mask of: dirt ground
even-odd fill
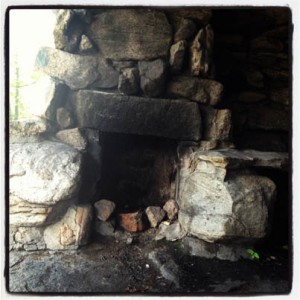
[[[22,251],[14,251],[9,254],[9,268],[7,274],[7,288],[11,293],[34,294],[101,294],[169,295],[173,296],[178,295],[247,295],[270,294],[288,294],[291,288],[291,265],[286,247],[268,247],[264,245],[257,249],[260,254],[260,259],[256,261],[242,259],[237,262],[233,262],[216,259],[208,259],[186,255],[180,242],[154,241],[154,230],[148,230],[141,234],[120,233],[113,237],[94,237],[94,242],[75,251],[35,251],[31,253]]]

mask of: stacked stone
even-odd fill
[[[288,8],[274,8],[270,9],[249,10],[242,13],[237,11],[227,15],[221,11],[216,13],[216,26],[218,34],[216,36],[216,59],[220,61],[219,66],[219,73],[220,79],[226,86],[227,93],[225,101],[232,104],[234,128],[234,138],[238,147],[246,149],[250,148],[265,151],[288,151],[289,109],[290,98],[289,81],[290,68],[289,61],[289,32],[290,12]]]
[[[24,250],[31,251],[45,249],[57,250],[62,249],[75,249],[88,242],[92,217],[92,211],[91,206],[88,202],[80,200],[82,179],[82,175],[87,164],[84,164],[84,157],[83,153],[68,145],[49,139],[54,134],[55,130],[46,120],[26,121],[15,121],[10,123],[10,142],[9,153],[10,161],[9,178],[10,182],[9,189],[9,207],[10,239],[9,243],[10,249]]]
[[[185,141],[198,141],[202,138],[202,143],[205,147],[216,148],[222,143],[230,141],[231,121],[231,114],[229,110],[216,108],[220,101],[223,90],[223,85],[212,79],[214,75],[214,66],[212,60],[214,33],[209,21],[211,17],[211,11],[207,9],[180,9],[167,11],[139,9],[99,9],[95,10],[59,10],[57,24],[54,33],[56,49],[42,48],[38,54],[36,64],[44,73],[64,84],[71,90],[65,103],[55,104],[57,112],[53,116],[62,128],[77,127],[91,127],[106,132],[160,136]]]
[[[177,173],[175,203],[173,209],[176,213],[169,207],[165,208],[170,222],[162,222],[166,215],[159,206],[152,205],[145,211],[153,228],[159,226],[159,238],[164,237],[172,241],[188,235],[210,242],[241,240],[252,241],[263,238],[267,232],[269,224],[269,215],[276,192],[276,187],[270,179],[255,175],[255,171],[247,169],[258,166],[273,167],[274,160],[280,165],[286,165],[287,157],[278,157],[274,154],[247,153],[231,150],[231,112],[222,101],[223,85],[214,79],[214,65],[212,60],[214,32],[210,23],[211,11],[206,9],[177,9],[164,11],[153,9],[120,9],[105,8],[94,10],[60,10],[54,32],[56,49],[43,48],[39,51],[36,62],[37,67],[48,75],[50,92],[44,100],[45,105],[39,115],[52,122],[55,128],[55,153],[49,161],[48,155],[38,154],[44,159],[39,159],[27,149],[28,165],[35,165],[35,161],[42,162],[43,166],[35,169],[36,176],[45,180],[38,186],[42,190],[55,175],[56,169],[45,167],[59,159],[61,144],[69,150],[71,159],[66,166],[81,161],[73,175],[76,179],[68,190],[53,203],[46,200],[41,203],[32,196],[35,186],[30,186],[30,197],[23,199],[22,182],[18,180],[24,178],[27,185],[26,170],[18,168],[10,174],[16,188],[11,190],[10,206],[27,201],[35,209],[37,204],[43,204],[36,211],[39,215],[41,208],[47,208],[40,223],[34,224],[41,236],[44,248],[57,249],[76,248],[86,239],[92,213],[89,204],[95,202],[95,188],[99,178],[101,149],[99,145],[99,132],[120,133],[162,137],[189,143],[181,143],[177,150],[181,165]],[[233,107],[237,117],[235,123],[249,129],[286,130],[285,116],[284,103],[279,103],[275,89],[267,79],[261,87],[261,78],[256,68],[252,73],[246,73],[249,84],[255,87],[249,94],[241,93]],[[271,53],[274,49],[262,38],[254,37],[250,44],[251,65],[258,66],[264,79],[268,76],[281,78],[287,73],[274,69],[273,59],[278,59],[284,70],[286,59],[279,50]],[[119,215],[119,224],[125,224],[128,220],[133,221],[137,230],[143,230],[140,213]],[[257,97],[257,89],[272,90],[265,98],[272,100],[270,115],[261,95],[253,107],[253,91]],[[20,236],[27,236],[26,223],[18,221],[12,234],[13,242],[18,242]],[[114,230],[114,225],[109,218],[99,220],[97,227],[100,232]],[[269,47],[269,52],[261,56],[254,52],[261,47]],[[78,203],[88,207],[83,211],[77,208]],[[265,34],[266,39],[278,34],[270,32]],[[22,154],[25,146],[14,146]],[[205,151],[219,148],[228,148],[223,151]],[[194,147],[187,146],[192,140]],[[35,240],[27,237],[23,241]],[[43,143],[37,147],[49,146]],[[22,214],[28,211],[16,210]],[[240,103],[244,109],[238,110]],[[51,190],[47,196],[53,197]],[[15,156],[12,152],[12,165]],[[16,166],[24,164],[17,161]],[[178,221],[174,216],[178,213]]]

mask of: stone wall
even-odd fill
[[[92,219],[98,218],[96,224],[98,232],[113,232],[116,224],[130,231],[145,230],[142,215],[147,215],[151,227],[158,227],[156,239],[178,240],[188,235],[211,243],[228,242],[253,243],[266,237],[270,230],[272,210],[276,199],[276,185],[269,177],[257,175],[258,168],[276,169],[286,173],[288,169],[288,153],[288,146],[289,104],[287,28],[289,12],[284,9],[227,11],[193,8],[160,9],[150,8],[59,9],[54,31],[55,49],[43,48],[37,53],[36,66],[44,75],[43,82],[48,81],[49,89],[41,100],[45,104],[39,115],[42,122],[18,122],[11,125],[11,182],[10,199],[11,249],[73,249],[88,242]],[[277,152],[241,151],[233,148],[238,147]],[[127,207],[131,214],[123,214]],[[36,179],[30,182],[31,175]]]
[[[222,105],[232,109],[234,141],[239,148],[245,149],[250,148],[265,151],[289,151],[290,106],[291,98],[290,79],[291,71],[290,42],[292,31],[290,10],[286,8],[270,8],[266,9],[222,10],[215,10],[213,24],[215,31],[215,56],[217,68],[217,77],[226,87]]]

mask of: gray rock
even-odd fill
[[[246,259],[250,259],[250,258],[247,252],[247,247],[245,246],[230,244],[213,243],[209,243],[199,239],[191,237],[184,237],[182,241],[185,249],[189,255],[202,257],[211,259],[212,258],[217,258],[222,260],[237,261],[242,258]]]
[[[9,126],[9,138],[11,144],[19,143],[23,143],[38,142],[44,140],[45,135],[54,131],[54,129],[48,121],[44,119],[28,120],[21,119],[23,120],[10,121]]]
[[[86,150],[88,145],[88,138],[86,132],[87,131],[92,130],[94,129],[84,128],[74,128],[72,129],[68,129],[57,132],[56,137],[58,140],[75,148],[78,150]]]
[[[79,45],[79,53],[82,54],[88,54],[94,51],[95,49],[91,41],[87,36],[83,34],[81,37]]]
[[[106,221],[102,221],[98,219],[94,221],[96,222],[95,223],[94,228],[96,232],[103,236],[114,236],[115,228],[115,222],[114,220]]]
[[[188,40],[192,37],[193,37],[196,32],[196,27],[195,22],[189,19],[177,17],[177,18],[174,19],[175,31],[174,38],[174,42],[176,43],[183,40]]]
[[[164,92],[166,77],[166,63],[162,59],[158,59],[153,61],[139,61],[138,65],[140,76],[140,87],[144,94],[150,97],[156,97],[160,95]]]
[[[164,204],[163,208],[166,212],[169,220],[171,220],[171,221],[176,219],[178,213],[179,207],[176,201],[172,199],[170,199]]]
[[[184,60],[186,47],[187,45],[186,41],[182,40],[171,46],[170,51],[170,55],[169,62],[172,74],[178,74],[181,72]]]
[[[194,101],[201,103],[207,104],[214,105],[218,104],[220,102],[223,90],[223,85],[215,80],[204,79],[194,78],[183,76],[179,76],[173,78],[169,83],[167,89],[167,94],[171,97],[187,98]]]
[[[94,203],[94,207],[96,211],[96,215],[98,219],[102,221],[106,221],[110,218],[114,211],[116,207],[115,203],[112,201],[104,199],[102,199]]]
[[[81,154],[70,146],[55,142],[44,142],[40,143],[10,144],[10,197],[14,197],[21,201],[27,201],[34,204],[51,205],[76,196],[80,184]]]
[[[70,292],[74,293],[83,292],[111,293],[122,292],[126,293],[126,289],[131,283],[132,272],[127,268],[125,268],[121,259],[113,258],[106,259],[109,255],[99,254],[99,250],[92,254],[80,253],[75,253],[70,251],[58,252],[51,254],[47,251],[33,253],[26,255],[21,251],[21,258],[10,268],[9,285],[9,292],[28,293],[28,292],[41,293],[49,292],[56,293],[63,293]],[[10,252],[10,260],[17,256],[19,251]]]
[[[80,14],[76,13],[76,11],[69,9],[59,9],[57,17],[57,21],[53,32],[55,47],[58,49],[73,53],[78,51],[79,42],[80,44],[82,34],[84,30],[84,22]]]
[[[166,253],[166,251],[159,249],[155,250],[154,250],[148,254],[149,259],[152,261],[159,270],[162,276],[169,281],[171,281],[178,289],[180,286],[179,281],[180,269],[178,265],[175,262],[170,254]]]
[[[139,73],[137,68],[123,68],[119,77],[118,90],[123,94],[129,95],[133,95],[138,94],[139,90]]]
[[[86,56],[72,54],[59,50],[46,47],[42,47],[38,52],[35,65],[46,74],[63,82],[72,89],[79,89],[87,87],[93,83],[93,87],[104,88],[111,88],[117,86],[119,74],[110,66],[107,63],[100,55],[84,55]]]
[[[270,210],[276,194],[276,186],[271,180],[265,177],[254,175],[244,175],[242,170],[234,172],[227,172],[231,168],[243,168],[254,163],[253,158],[237,151],[229,150],[230,156],[223,155],[221,151],[207,151],[206,155],[202,156],[201,151],[193,154],[189,157],[185,158],[186,162],[182,166],[180,175],[179,200],[180,209],[178,218],[181,226],[187,233],[209,242],[212,242],[224,239],[228,240],[233,239],[246,239],[251,240],[264,238],[270,226]],[[189,166],[193,166],[192,170]]]
[[[86,205],[82,206],[72,206],[68,209],[66,213],[60,221],[54,224],[47,227],[44,231],[44,239],[47,249],[56,250],[73,249],[77,249],[80,245],[85,245],[88,241],[91,228],[91,223],[93,215],[91,205]]]
[[[175,241],[183,238],[186,234],[187,233],[183,230],[182,229],[178,221],[174,222],[175,223],[170,224],[167,222],[162,222],[159,227],[159,231],[157,233],[155,237],[155,240],[160,240],[164,238],[168,241]]]
[[[14,241],[23,245],[35,245],[37,249],[37,247],[36,244],[41,243],[45,244],[44,243],[43,238],[43,229],[38,227],[17,227],[15,232],[14,235]],[[10,228],[11,231],[14,228]]]
[[[95,91],[81,90],[74,94],[71,100],[79,127],[87,127],[96,128],[105,132],[118,132],[122,133],[161,136],[175,139],[188,140],[196,140],[200,139],[201,119],[197,104],[183,100],[149,99],[130,96],[124,96],[116,94]]]
[[[163,209],[158,206],[150,206],[146,208],[145,212],[152,228],[153,226],[154,228],[158,226],[164,218],[166,214],[166,213]]]
[[[107,9],[95,15],[95,19],[91,24],[91,38],[94,40],[104,57],[116,60],[149,60],[161,57],[167,57],[172,37],[172,30],[164,13],[156,10],[135,8],[129,9]]]
[[[202,122],[203,128],[203,139],[208,140],[229,140],[230,138],[232,124],[231,111],[228,109],[215,109],[211,107],[205,106],[201,106],[201,112],[203,123]]]
[[[70,112],[66,108],[62,107],[59,107],[56,112],[56,118],[57,122],[62,129],[66,129],[71,127],[74,125],[74,121],[72,116]]]

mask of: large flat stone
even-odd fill
[[[144,98],[94,91],[82,90],[75,93],[71,99],[75,114],[77,119],[78,127],[89,127],[96,128],[105,132],[116,132],[129,134],[150,135],[182,140],[199,140],[201,129],[201,116],[197,104],[184,100],[173,100]]]
[[[163,12],[149,9],[107,9],[96,15],[94,20],[91,25],[91,37],[97,45],[104,57],[116,60],[149,60],[161,57],[167,57],[172,37],[172,30],[164,13]]]

